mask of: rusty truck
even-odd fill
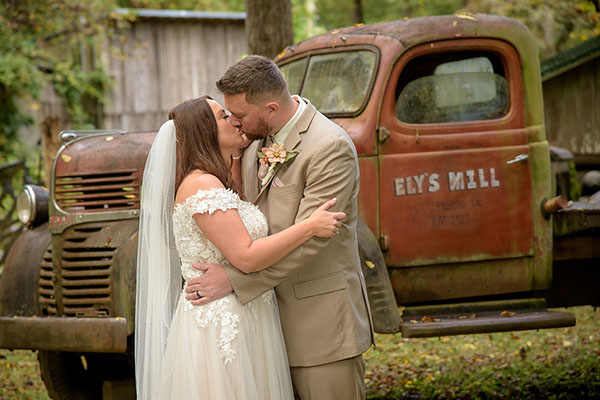
[[[401,332],[406,338],[570,326],[576,321],[569,311],[550,311],[547,307],[600,304],[598,263],[600,252],[597,230],[600,225],[600,209],[592,203],[565,202],[561,188],[569,169],[559,151],[552,151],[545,135],[540,65],[534,39],[525,25],[504,17],[467,14],[421,18],[336,29],[288,47],[276,58],[292,92],[302,95],[349,133],[358,152],[360,171],[359,218],[359,250],[367,283],[375,330],[387,333]],[[114,383],[133,380],[133,347],[138,214],[144,164],[155,134],[112,131],[86,132],[67,131],[60,134],[63,144],[54,159],[48,190],[28,185],[18,201],[21,219],[28,226],[11,250],[3,271],[0,293],[0,348],[37,350],[43,379],[52,397],[100,398]]]

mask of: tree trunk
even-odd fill
[[[248,43],[248,50],[250,54],[257,54],[272,58],[276,56],[287,46],[293,44],[293,33],[291,9],[291,0],[246,0],[246,22],[245,26]]]
[[[54,116],[48,116],[41,122],[42,140],[42,147],[45,169],[45,182],[47,187],[49,188],[51,183],[51,174],[53,158],[62,144],[58,138],[58,135],[61,130],[60,121],[58,117]]]
[[[352,19],[354,24],[364,23],[364,19],[362,7],[361,0],[353,0],[352,9]]]

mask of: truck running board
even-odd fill
[[[566,327],[575,325],[575,317],[573,313],[560,311],[546,311],[544,299],[524,299],[522,300],[498,301],[429,306],[406,307],[402,313],[401,333],[403,337],[412,338],[498,332],[509,331]]]

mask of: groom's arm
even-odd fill
[[[185,290],[187,294],[186,298],[195,305],[201,305],[229,294],[233,288],[240,302],[244,304],[284,281],[299,268],[312,262],[328,244],[332,240],[341,240],[345,235],[354,233],[345,232],[330,238],[312,238],[280,261],[262,271],[250,274],[246,274],[231,266],[222,266],[215,264],[193,264],[195,268],[207,271],[202,277],[194,278],[189,281]],[[353,144],[341,137],[335,137],[330,140],[324,140],[314,154],[307,168],[305,189],[295,219],[295,223],[307,218],[322,204],[334,197],[338,200],[330,211],[348,211],[353,208],[352,202],[356,201],[358,180],[358,164]],[[340,231],[348,228],[344,220]],[[202,298],[197,298],[196,289]]]
[[[358,188],[358,166],[353,144],[341,137],[335,137],[320,144],[320,150],[316,151],[307,168],[305,189],[295,219],[295,223],[308,218],[320,205],[334,197],[338,200],[332,210],[338,211],[347,211],[351,210],[356,199]],[[225,271],[230,282],[240,301],[244,304],[268,290],[278,285],[285,280],[303,266],[312,263],[325,247],[333,240],[340,240],[350,232],[345,232],[332,238],[312,238],[280,261],[266,269],[257,273],[245,274],[234,268],[226,268]],[[341,230],[349,229],[344,221]]]

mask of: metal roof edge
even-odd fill
[[[222,20],[245,21],[246,17],[246,12],[210,12],[206,11],[184,10],[145,9],[125,8],[116,8],[115,13],[122,15],[130,15],[139,18],[180,19]]]
[[[577,67],[587,62],[600,56],[600,36],[597,36],[584,42],[579,45],[567,50],[560,52],[554,56],[546,60],[541,62],[541,68],[542,80],[546,81]]]

